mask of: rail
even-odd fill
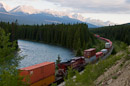
[[[107,57],[111,55],[112,52],[114,47],[112,45],[112,47],[108,53],[104,56],[103,56],[101,60],[103,60],[107,58]],[[65,82],[62,82],[62,83],[57,86],[65,86]],[[81,74],[85,71],[84,70],[79,73]],[[73,78],[76,78],[76,76],[73,76]]]

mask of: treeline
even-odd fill
[[[93,35],[89,32],[88,27],[87,25],[82,23],[83,24],[72,24],[74,25],[68,24],[60,24],[44,25],[30,25],[32,26],[28,25],[23,25],[19,26],[18,30],[17,34],[18,32],[18,37],[19,39],[23,39],[39,41],[46,43],[60,45],[74,50],[78,50],[79,48],[81,49],[85,49],[90,47],[95,43],[95,39]]]
[[[9,40],[10,42],[17,41],[17,36],[18,38],[17,34],[18,26],[17,19],[16,21],[11,23],[7,22],[9,23],[1,22],[0,23],[1,30],[2,28],[4,30],[6,34],[10,34]]]
[[[92,32],[100,35],[109,39],[113,40],[117,40],[122,41],[128,44],[129,46],[130,44],[130,24],[126,24],[122,25],[118,25],[105,27],[97,28],[89,31],[93,31]]]
[[[94,45],[95,45],[97,41],[96,40],[92,33],[88,30],[88,28],[87,24],[82,23],[78,24],[79,23],[75,24],[59,24],[43,25],[18,25],[17,20],[15,22],[11,23],[0,22],[0,27],[4,28],[4,29],[6,33],[10,33],[10,41],[12,42],[18,39],[28,40],[44,42],[45,43],[59,45],[64,47],[69,48],[76,51],[80,50],[80,51],[85,49],[90,48]]]

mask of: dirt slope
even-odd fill
[[[130,60],[125,60],[123,57],[122,59],[116,62],[115,65],[114,64],[111,68],[107,69],[106,68],[106,72],[104,74],[97,78],[98,79],[94,82],[96,86],[130,86]]]

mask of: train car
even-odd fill
[[[97,60],[96,55],[93,56],[89,58],[85,58],[85,60],[86,64],[93,63],[95,63]]]
[[[101,51],[105,56],[108,52],[108,50],[106,49],[102,49]]]
[[[89,48],[91,49],[84,50],[84,57],[87,65],[88,62],[89,63],[94,63],[96,60],[96,48]]]
[[[96,54],[96,48],[92,48],[85,50],[84,51],[84,56],[79,57],[75,57],[66,62],[59,63],[58,66],[58,74],[55,74],[55,63],[53,62],[46,62],[42,63],[27,67],[23,68],[20,69],[20,76],[24,77],[23,81],[29,83],[30,85],[31,86],[47,86],[51,84],[52,83],[61,83],[59,82],[63,81],[64,77],[67,76],[67,71],[70,66],[73,69],[80,71],[86,64],[90,63],[94,63],[108,53],[112,47],[112,42],[108,39],[101,37],[100,36],[95,34],[94,36],[106,42],[105,45],[105,49],[102,49],[101,52],[97,52]],[[26,80],[26,77],[30,78],[28,79],[30,80]]]
[[[18,71],[20,71],[20,76],[22,76],[24,78],[23,81],[33,86],[37,86],[33,84],[35,84],[35,83],[39,82],[39,84],[43,84],[41,82],[42,79],[42,81],[46,81],[46,78],[48,80],[51,78],[47,78],[54,75],[55,75],[55,63],[53,62],[45,62],[43,63],[42,63],[31,66],[23,68],[22,68]],[[51,83],[54,82],[54,77],[52,81],[51,79],[51,81],[48,85]],[[43,85],[39,85],[42,86],[48,86],[46,85],[44,85],[45,83]]]
[[[72,69],[76,69],[76,70],[80,71],[80,67],[81,69],[84,65],[85,66],[86,63],[84,57],[74,57],[76,58],[72,58],[71,61],[71,67]]]
[[[55,75],[51,75],[47,77],[32,84],[29,86],[47,86],[54,82],[55,82]]]
[[[111,48],[111,44],[108,42],[105,43],[105,47],[109,52]]]
[[[84,50],[84,57],[87,58],[91,58],[91,57],[96,55],[96,48],[89,48],[91,49]]]
[[[98,60],[103,56],[103,52],[97,52],[96,55],[97,60]]]
[[[108,42],[105,43],[105,48],[110,48],[111,46],[112,45]]]
[[[63,62],[59,64],[58,65],[58,76],[66,76],[68,68],[69,67],[71,67],[71,61],[66,61],[68,62]]]
[[[66,62],[63,62],[59,64],[58,65],[58,75],[62,76],[67,74],[67,71],[70,66],[71,68],[79,71],[83,68],[81,67],[84,67],[86,63],[85,62],[84,57],[74,57],[76,58],[72,58],[70,61]]]

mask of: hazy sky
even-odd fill
[[[63,11],[75,13],[79,13],[83,16],[87,18],[89,17],[93,19],[99,19],[105,21],[110,21],[116,23],[125,23],[130,22],[130,0],[0,0],[1,1],[5,3],[11,7],[15,7],[19,5],[27,5],[32,6],[37,9],[43,10],[46,9],[50,9],[59,11]]]

